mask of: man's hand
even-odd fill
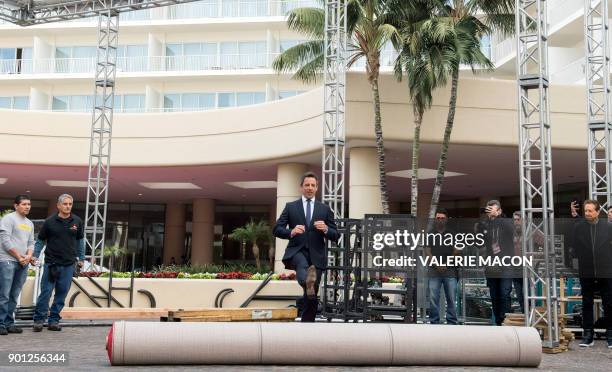
[[[328,228],[324,221],[315,221],[314,223],[314,227],[318,230],[324,233],[324,234],[327,233],[328,229]]]
[[[37,257],[31,257],[30,262],[33,266],[37,266],[39,265],[39,261]]]
[[[81,268],[83,267],[84,263],[84,261],[80,260],[77,262],[78,267]]]
[[[496,217],[500,215],[501,214],[501,210],[494,210],[493,206],[486,206],[485,211],[486,214],[491,217]]]
[[[577,203],[578,202],[572,201],[570,205],[570,208],[571,216],[574,218],[578,216],[578,207]]]
[[[293,237],[297,235],[299,235],[305,232],[305,226],[303,225],[297,225],[292,229],[291,233],[291,237]]]
[[[27,266],[30,262],[30,258],[29,258],[26,256],[20,256],[20,259],[19,257],[18,261],[21,266]]]

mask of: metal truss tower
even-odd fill
[[[95,82],[90,144],[87,197],[85,224],[86,249],[90,254],[92,266],[102,262],[104,251],[109,180],[114,97],[118,41],[119,21],[118,12],[111,10],[100,13],[98,20],[97,57],[95,72]]]
[[[198,1],[199,0],[59,0],[43,2],[44,1],[4,0],[0,2],[0,19],[23,26],[70,20],[95,16],[109,11],[113,11],[117,13],[126,12]]]
[[[608,2],[600,0],[585,0],[584,20],[586,68],[588,147],[589,194],[591,199],[598,200],[606,210],[611,206],[610,170],[611,158],[610,140],[612,128],[610,117],[610,63],[608,15]]]
[[[332,210],[336,219],[344,219],[345,143],[345,115],[346,103],[345,99],[346,75],[347,22],[346,15],[346,0],[326,0],[325,5],[324,86],[324,124],[322,166],[322,199]]]
[[[559,338],[558,321],[558,304],[554,247],[554,213],[551,150],[551,136],[548,89],[549,85],[548,74],[547,9],[545,0],[516,0],[517,66],[520,188],[523,239],[522,244],[523,255],[533,259],[534,265],[524,267],[525,320],[526,326],[544,326],[543,347],[554,347],[558,345]],[[534,235],[539,232],[544,232],[545,242],[542,251],[538,251],[534,243]]]

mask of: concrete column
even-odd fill
[[[49,60],[54,57],[54,46],[49,42],[43,38],[38,36],[34,36],[32,53],[33,63],[33,72],[38,73],[48,73],[53,72],[54,68]]]
[[[154,87],[150,85],[145,85],[145,111],[150,112],[154,110],[154,109],[158,109],[163,107],[163,102],[162,95],[159,90]]]
[[[288,163],[286,164],[279,164],[277,171],[277,191],[276,212],[276,216],[280,216],[287,202],[293,201],[300,197],[301,194],[299,189],[301,176],[308,170],[308,166],[306,164],[296,163]],[[282,259],[289,240],[276,239],[276,245],[274,272],[282,272],[285,268]]]
[[[278,95],[277,96],[276,90],[275,90],[270,82],[266,82],[265,84],[266,100],[267,101],[272,101],[276,100]]]
[[[48,94],[39,88],[31,87],[30,90],[29,104],[30,110],[47,110],[51,108],[50,103],[50,98]]]
[[[276,40],[272,31],[273,30],[267,29],[266,32],[266,53],[267,51],[266,60],[266,66],[271,67],[273,61],[275,56],[271,55],[276,51]]]
[[[149,71],[160,71],[165,70],[165,57],[164,48],[163,37],[153,33],[149,33],[148,36],[147,45],[148,67]],[[153,12],[158,11],[162,11],[162,8],[158,8],[150,10]],[[166,7],[162,7],[165,9]]]
[[[191,261],[192,265],[200,265],[212,263],[213,257],[214,225],[214,212],[215,202],[211,199],[195,199],[193,203],[192,241],[191,256]]]
[[[380,195],[380,186],[378,172],[378,167],[376,149],[372,147],[365,147],[361,148],[352,148],[349,155],[350,163],[349,198],[349,218],[363,218],[364,214],[382,213],[382,207]]]
[[[185,232],[185,205],[176,203],[170,203],[166,205],[165,216],[164,244],[163,253],[163,263],[168,264],[171,262],[171,258],[174,257],[176,263],[182,263],[181,258],[184,252]]]

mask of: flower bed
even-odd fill
[[[160,278],[193,279],[226,279],[249,280],[262,280],[268,275],[261,273],[229,272],[211,273],[207,272],[203,273],[192,273],[178,272],[163,271],[159,272],[134,272],[134,278]],[[81,272],[80,277],[101,277],[105,278],[110,276],[108,272]],[[287,274],[282,274],[273,274],[272,280],[295,280],[295,273]],[[113,272],[113,278],[131,278],[131,273],[127,272]]]

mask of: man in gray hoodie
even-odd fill
[[[26,216],[30,213],[31,206],[30,196],[25,195],[18,195],[14,201],[15,212],[9,213],[0,220],[0,335],[6,335],[10,333],[22,333],[22,329],[14,326],[14,313],[21,290],[26,280],[29,265],[32,260],[32,255],[34,244],[34,225]]]

